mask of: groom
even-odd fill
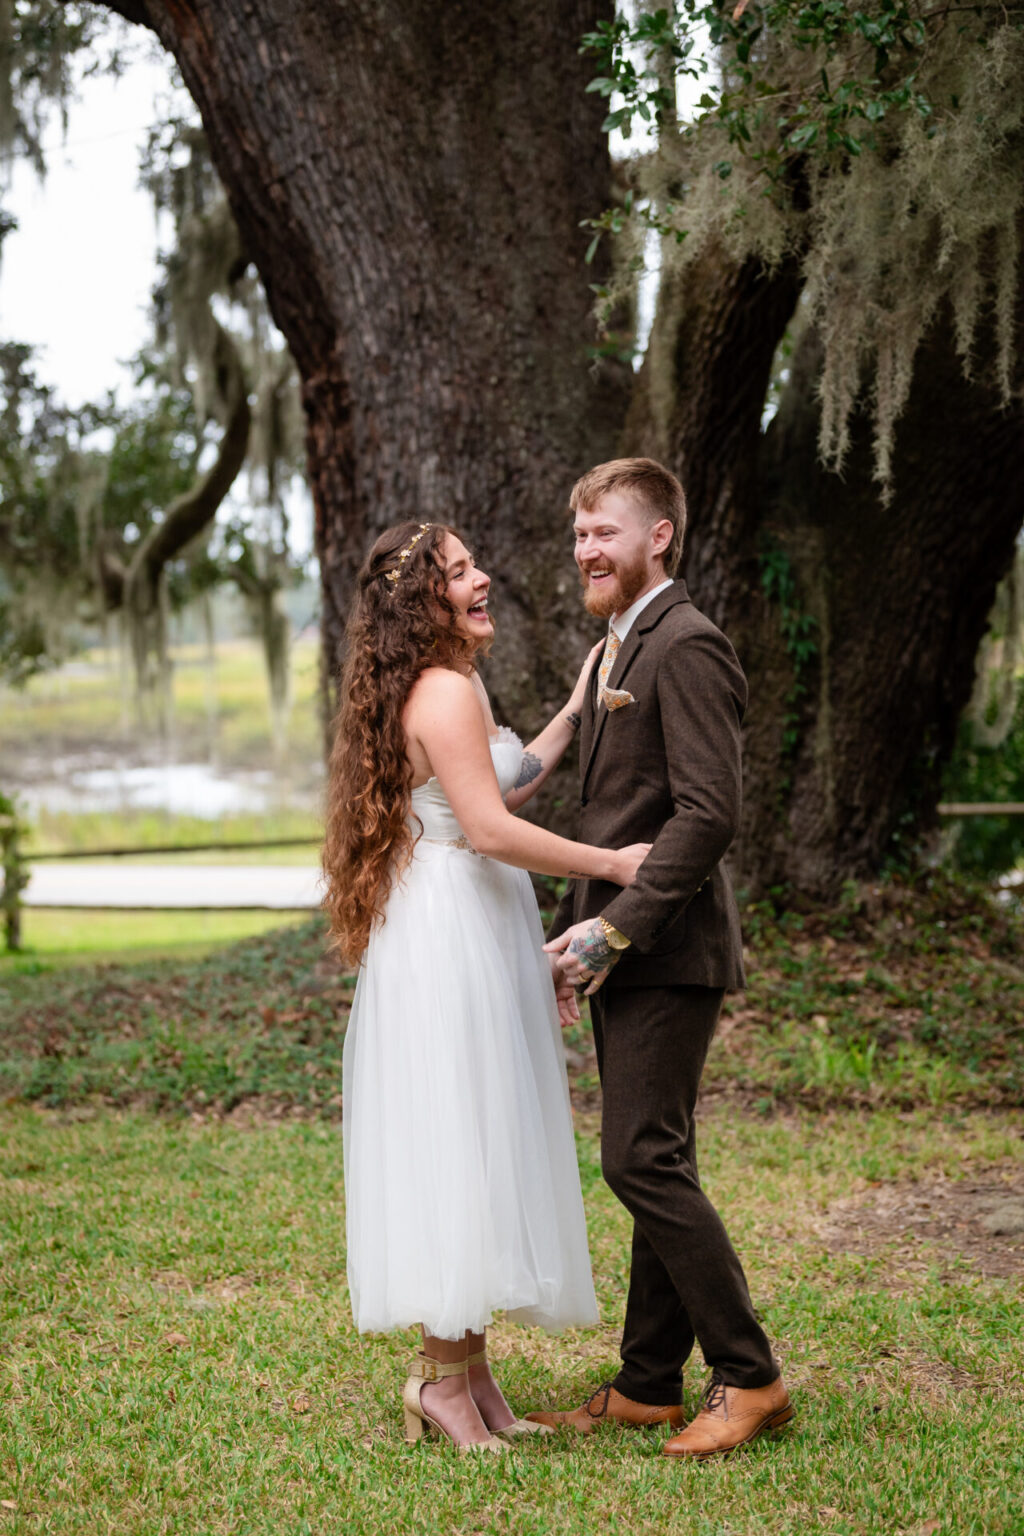
[[[605,1179],[634,1219],[631,1274],[618,1375],[573,1411],[530,1413],[533,1421],[589,1432],[605,1422],[644,1425],[667,1423],[679,1431],[661,1449],[670,1456],[703,1458],[733,1449],[791,1418],[793,1410],[768,1341],[755,1316],[745,1278],[720,1218],[699,1185],[693,1117],[702,1070],[725,990],[743,985],[741,939],[736,904],[720,862],[737,832],[741,794],[740,727],[746,700],[746,682],[729,641],[692,605],[683,582],[670,579],[682,550],[686,501],[678,480],[652,459],[624,459],[598,466],[576,482],[570,501],[584,602],[589,613],[610,620],[604,654],[595,667],[581,721],[579,840],[611,848],[644,840],[654,844],[633,886],[625,889],[577,878],[559,905],[549,941],[565,1020],[567,982],[589,994],[603,1095],[602,1166]],[[681,1407],[682,1367],[697,1340],[711,1372],[699,1413],[686,1428]]]

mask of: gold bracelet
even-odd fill
[[[611,948],[617,951],[622,951],[630,947],[631,941],[602,916],[598,916],[598,921],[605,936]]]

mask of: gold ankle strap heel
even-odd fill
[[[508,1448],[492,1434],[485,1441],[461,1445],[435,1420],[422,1407],[420,1396],[423,1386],[449,1377],[467,1374],[469,1366],[468,1360],[445,1364],[418,1352],[411,1365],[403,1391],[403,1404],[406,1442],[413,1445],[430,1430],[451,1442],[461,1451],[482,1451],[503,1452]]]

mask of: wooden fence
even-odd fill
[[[21,937],[22,893],[29,880],[29,866],[35,863],[93,858],[114,858],[155,854],[180,854],[200,852],[250,850],[272,847],[308,847],[320,842],[320,837],[290,838],[238,841],[217,841],[187,845],[162,845],[147,847],[121,847],[100,849],[55,851],[26,854],[21,846],[22,826],[13,818],[0,816],[0,859],[4,880],[0,902],[5,942],[8,950],[19,950]],[[1024,816],[1024,802],[974,803],[946,802],[936,808],[943,817],[989,816]],[[223,910],[245,910],[237,905]]]
[[[218,840],[205,843],[82,849],[26,853],[22,845],[23,827],[12,817],[0,816],[0,866],[3,876],[3,887],[0,891],[0,909],[5,944],[8,951],[16,951],[21,948],[22,894],[29,880],[30,866],[37,863],[74,860],[116,858],[148,855],[302,847],[315,846],[322,840],[319,835],[299,838],[274,838],[239,841]],[[221,910],[256,910],[237,903],[221,906]],[[193,908],[181,907],[177,910],[208,910],[201,901]],[[86,909],[85,904],[71,901],[67,909]],[[103,910],[90,904],[88,910]]]

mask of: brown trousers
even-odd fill
[[[730,1386],[765,1386],[779,1374],[767,1337],[755,1317],[743,1270],[720,1218],[700,1186],[697,1165],[694,1113],[702,1070],[722,1002],[723,990],[699,986],[619,987],[605,985],[590,1000],[603,1097],[601,1166],[606,1181],[634,1219],[631,1273],[621,1352],[622,1368],[613,1385],[627,1397],[646,1404],[675,1404],[681,1400],[682,1368],[697,1338],[706,1361]]]

